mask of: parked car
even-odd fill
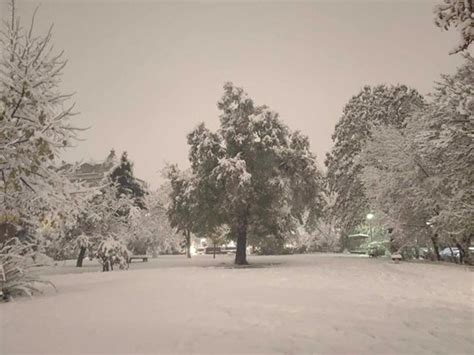
[[[210,246],[209,246],[205,248],[205,254],[221,254],[222,252],[222,248],[220,247],[214,246],[216,247]]]
[[[460,254],[459,249],[456,247],[447,247],[440,251],[440,256],[442,260],[452,262],[456,262],[459,260]]]
[[[458,262],[460,258],[460,250],[456,247],[447,247],[440,251],[440,256],[442,260],[447,261],[454,262]],[[469,247],[469,249],[470,253],[474,253],[474,247]]]

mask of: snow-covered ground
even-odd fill
[[[43,295],[0,305],[0,353],[68,354],[171,353],[356,353],[442,354],[474,353],[474,274],[468,269],[456,266],[408,263],[395,264],[388,260],[336,255],[308,255],[264,257],[249,257],[255,268],[231,268],[231,256],[220,256],[215,260],[208,256],[198,256],[188,261],[182,256],[159,257],[146,263],[135,262],[129,271],[91,272],[100,269],[96,264],[88,262],[82,273],[63,274],[76,269],[69,263],[40,271],[56,284],[59,293],[49,290]]]

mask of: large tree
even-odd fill
[[[426,241],[431,241],[435,255],[439,260],[439,240],[438,235],[430,222],[435,215],[439,213],[439,207],[429,188],[436,180],[429,162],[422,157],[420,144],[416,138],[418,134],[415,116],[407,119],[407,127],[401,128],[386,126],[379,127],[373,131],[372,138],[365,146],[361,154],[360,162],[364,166],[361,180],[364,184],[367,197],[373,210],[377,216],[377,221],[391,231],[392,250],[397,251],[406,246],[426,245]]]
[[[464,64],[457,71],[454,75],[444,75],[437,85],[433,94],[433,102],[420,118],[420,128],[415,128],[419,133],[422,157],[429,163],[433,173],[437,178],[432,187],[432,193],[440,209],[440,213],[433,217],[433,225],[440,232],[451,236],[460,251],[466,262],[473,263],[469,250],[474,233],[474,192],[473,188],[474,178],[474,153],[473,149],[474,133],[474,60],[472,56],[466,55]]]
[[[265,106],[258,106],[243,90],[227,82],[224,86],[224,94],[218,104],[220,115],[220,129],[216,132],[212,132],[202,124],[188,135],[189,153],[192,173],[190,178],[191,186],[188,190],[193,205],[191,217],[196,228],[206,228],[212,231],[219,224],[229,225],[231,236],[237,241],[236,264],[246,264],[246,248],[248,239],[253,240],[263,237],[284,238],[298,227],[304,220],[308,223],[318,218],[322,208],[323,202],[321,195],[322,177],[317,167],[315,155],[310,151],[309,139],[297,131],[291,131],[279,118],[277,114]]]
[[[374,132],[373,138],[365,147],[361,161],[365,167],[363,178],[369,199],[392,227],[401,233],[405,243],[415,243],[414,236],[430,238],[436,251],[438,243],[454,244],[460,249],[462,261],[471,263],[469,248],[474,230],[474,194],[472,188],[474,177],[474,154],[472,144],[474,136],[474,59],[466,55],[466,61],[458,70],[455,75],[443,76],[432,95],[433,99],[424,109],[417,112],[407,119],[404,128],[381,127]]]
[[[337,224],[343,234],[348,234],[358,225],[363,222],[370,209],[369,204],[361,178],[363,166],[359,161],[359,154],[364,146],[371,137],[371,133],[374,127],[384,126],[403,127],[407,116],[424,106],[424,101],[421,95],[415,90],[403,85],[389,86],[383,85],[372,87],[366,86],[357,95],[353,96],[343,109],[343,114],[336,126],[332,138],[334,142],[333,149],[326,155],[327,177],[330,191],[336,195],[333,211],[337,219]]]
[[[72,227],[83,206],[84,198],[80,184],[69,181],[69,171],[58,171],[56,164],[63,150],[71,146],[78,130],[71,123],[74,105],[69,102],[70,96],[61,92],[59,88],[63,71],[66,64],[63,53],[53,51],[52,40],[52,28],[44,35],[38,35],[34,33],[35,14],[26,30],[20,25],[20,21],[15,12],[15,2],[11,0],[11,18],[4,21],[0,33],[0,247],[0,263],[3,267],[6,281],[2,286],[5,295],[22,292],[30,295],[38,278],[30,276],[28,265],[30,257],[35,257],[39,246],[45,246],[48,237],[50,242],[56,242],[62,239],[64,232]],[[21,237],[27,235],[21,241],[12,237]],[[36,240],[33,245],[27,241]]]
[[[450,54],[453,54],[468,50],[469,46],[474,40],[474,0],[444,0],[442,4],[438,5],[435,9],[435,24],[444,30],[448,30],[454,26],[459,32],[460,38],[459,44],[451,50]]]
[[[14,231],[20,228],[32,231],[46,227],[50,228],[63,227],[74,220],[80,210],[79,201],[82,195],[77,193],[80,189],[79,185],[71,183],[68,179],[68,171],[58,171],[55,165],[62,151],[71,146],[76,136],[77,129],[71,123],[74,105],[69,103],[70,96],[60,92],[59,87],[61,75],[66,64],[63,53],[54,53],[51,44],[52,35],[51,28],[45,36],[34,35],[34,16],[28,29],[24,30],[15,14],[15,3],[11,1],[11,19],[6,22],[0,34],[0,201],[0,212],[3,220],[15,225],[10,231]]]

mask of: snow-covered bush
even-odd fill
[[[299,252],[336,252],[341,251],[340,231],[336,226],[336,221],[335,214],[333,210],[336,202],[336,196],[328,191],[323,191],[322,196],[325,202],[321,217],[317,222],[310,225],[306,228],[302,225],[297,230],[295,243]]]
[[[272,235],[268,235],[264,237],[259,237],[252,241],[252,245],[254,253],[258,255],[281,255],[290,254],[291,252],[289,248],[285,248],[285,241],[283,238],[279,238]]]
[[[45,254],[54,260],[64,260],[73,259],[77,256],[76,245],[68,239],[64,238],[55,238],[45,243],[44,250]]]
[[[129,258],[131,254],[125,245],[118,241],[113,239],[107,239],[99,244],[96,254],[99,261],[103,267],[103,271],[112,271],[114,265],[118,265],[120,269],[128,269],[129,263]]]
[[[134,236],[128,241],[127,245],[128,249],[132,251],[134,254],[141,255],[147,254],[149,242],[146,238],[142,238],[139,236]]]
[[[101,188],[96,190],[94,194],[87,201],[87,208],[83,210],[78,223],[78,230],[72,232],[76,233],[72,241],[74,245],[79,252],[77,256],[77,266],[81,267],[83,258],[85,257],[86,249],[92,250],[94,255],[97,251],[101,243],[109,239],[119,239],[122,243],[126,245],[130,234],[130,223],[129,219],[130,211],[135,208],[132,199],[125,195],[118,196],[116,184],[111,183],[109,179],[104,179]]]
[[[34,276],[29,272],[31,268],[38,265],[32,261],[35,260],[37,252],[36,252],[33,244],[26,242],[22,242],[16,238],[11,238],[0,246],[0,283],[3,299],[7,300],[19,295],[24,295],[31,296],[35,293],[41,292],[37,287],[38,284],[42,283],[51,285],[54,289],[54,285],[50,281],[46,281]]]
[[[367,249],[367,254],[371,257],[375,257],[382,256],[386,254],[386,248],[383,242],[375,241],[370,243],[369,242]]]

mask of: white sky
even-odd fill
[[[161,180],[159,172],[166,162],[176,162],[186,168],[188,149],[185,136],[202,120],[213,129],[218,127],[217,101],[221,96],[223,83],[227,80],[244,87],[257,104],[268,104],[293,129],[298,129],[310,137],[312,147],[322,167],[325,153],[332,147],[331,134],[346,102],[366,84],[403,83],[418,89],[422,94],[428,93],[441,73],[452,73],[463,58],[447,54],[457,41],[457,32],[442,32],[433,23],[433,7],[441,1],[418,0],[404,1],[373,1],[249,2],[227,2],[91,1],[68,0],[17,1],[18,12],[26,26],[34,9],[41,2],[37,18],[37,30],[43,32],[53,22],[55,48],[64,49],[69,60],[64,76],[63,90],[76,92],[75,99],[80,115],[75,119],[77,125],[92,127],[82,135],[85,140],[64,156],[69,161],[105,158],[112,147],[118,152],[127,150],[135,165],[135,174],[156,187]],[[5,0],[0,0],[0,16],[5,19],[9,9]]]

